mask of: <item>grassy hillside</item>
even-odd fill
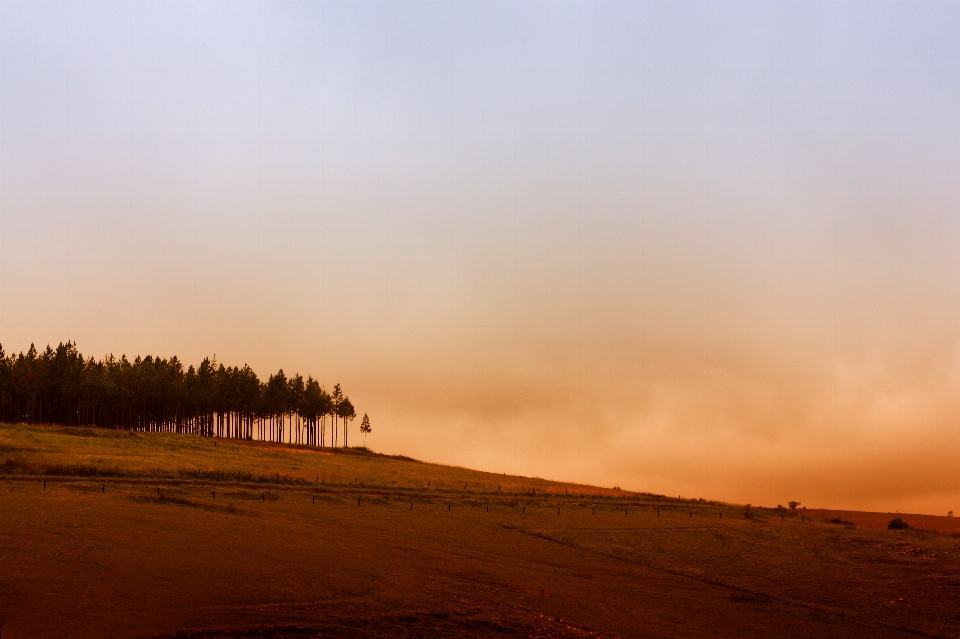
[[[741,636],[745,627],[762,636],[955,636],[960,617],[960,538],[925,530],[889,531],[878,525],[823,514],[782,512],[696,500],[685,500],[448,467],[356,450],[324,450],[178,435],[0,425],[0,627],[3,639],[19,636],[251,636],[498,636],[503,633],[537,637]]]
[[[557,482],[535,478],[513,476],[420,462],[406,457],[382,455],[360,448],[320,448],[240,440],[223,440],[187,435],[51,426],[0,425],[0,472],[9,475],[43,475],[65,479],[85,477],[119,481],[141,478],[176,481],[187,480],[242,482],[301,489],[354,493],[409,490],[421,497],[432,495],[468,498],[472,496],[504,499],[517,493],[517,498],[574,497],[636,499],[640,496],[625,491]]]

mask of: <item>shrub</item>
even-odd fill
[[[796,510],[799,505],[800,507],[800,502],[795,501],[791,501],[789,502],[788,503],[788,507],[792,510]]]
[[[843,520],[838,517],[828,520],[829,523],[831,523],[843,525],[847,528],[856,528],[856,524],[854,522],[850,521]]]
[[[888,525],[888,529],[893,530],[902,530],[909,529],[910,525],[905,522],[902,518],[897,517],[891,520]]]

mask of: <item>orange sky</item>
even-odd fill
[[[547,3],[92,4],[3,2],[0,9],[0,339],[7,352],[72,338],[84,354],[176,354],[189,363],[213,354],[227,364],[249,363],[263,377],[280,367],[344,385],[361,414],[371,414],[373,448],[445,463],[670,494],[770,505],[796,500],[810,506],[946,513],[958,509],[960,272],[960,77],[957,66],[958,5],[648,3],[555,5]]]

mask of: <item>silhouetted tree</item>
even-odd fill
[[[331,416],[331,443],[335,443],[337,418],[347,424],[355,415],[355,410],[338,383],[331,396],[311,377],[305,381],[298,374],[288,379],[281,369],[263,384],[249,367],[228,367],[206,357],[197,367],[184,365],[176,356],[166,359],[149,355],[130,362],[126,356],[84,359],[73,342],[67,342],[54,349],[48,346],[41,354],[32,343],[27,352],[8,356],[0,345],[0,421],[91,426],[198,434],[204,436],[296,442],[324,446],[325,417]]]
[[[337,413],[342,420],[344,435],[344,447],[348,447],[348,422],[353,420],[357,416],[354,408],[348,397],[344,397],[338,405]]]
[[[330,413],[332,421],[331,428],[331,446],[337,446],[337,418],[340,413],[340,405],[343,400],[343,395],[339,382],[334,387],[331,397]]]
[[[364,436],[364,448],[366,448],[366,435],[372,431],[372,430],[369,418],[367,414],[364,414],[361,423],[360,427],[360,431]]]

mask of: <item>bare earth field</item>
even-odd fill
[[[0,429],[0,637],[169,637],[192,638],[261,637],[677,637],[724,636],[831,637],[960,636],[960,530],[952,518],[900,515],[923,530],[887,531],[890,514],[810,510],[796,514],[735,506],[491,474],[354,451],[343,452],[165,434],[136,434],[102,430],[2,425]]]

